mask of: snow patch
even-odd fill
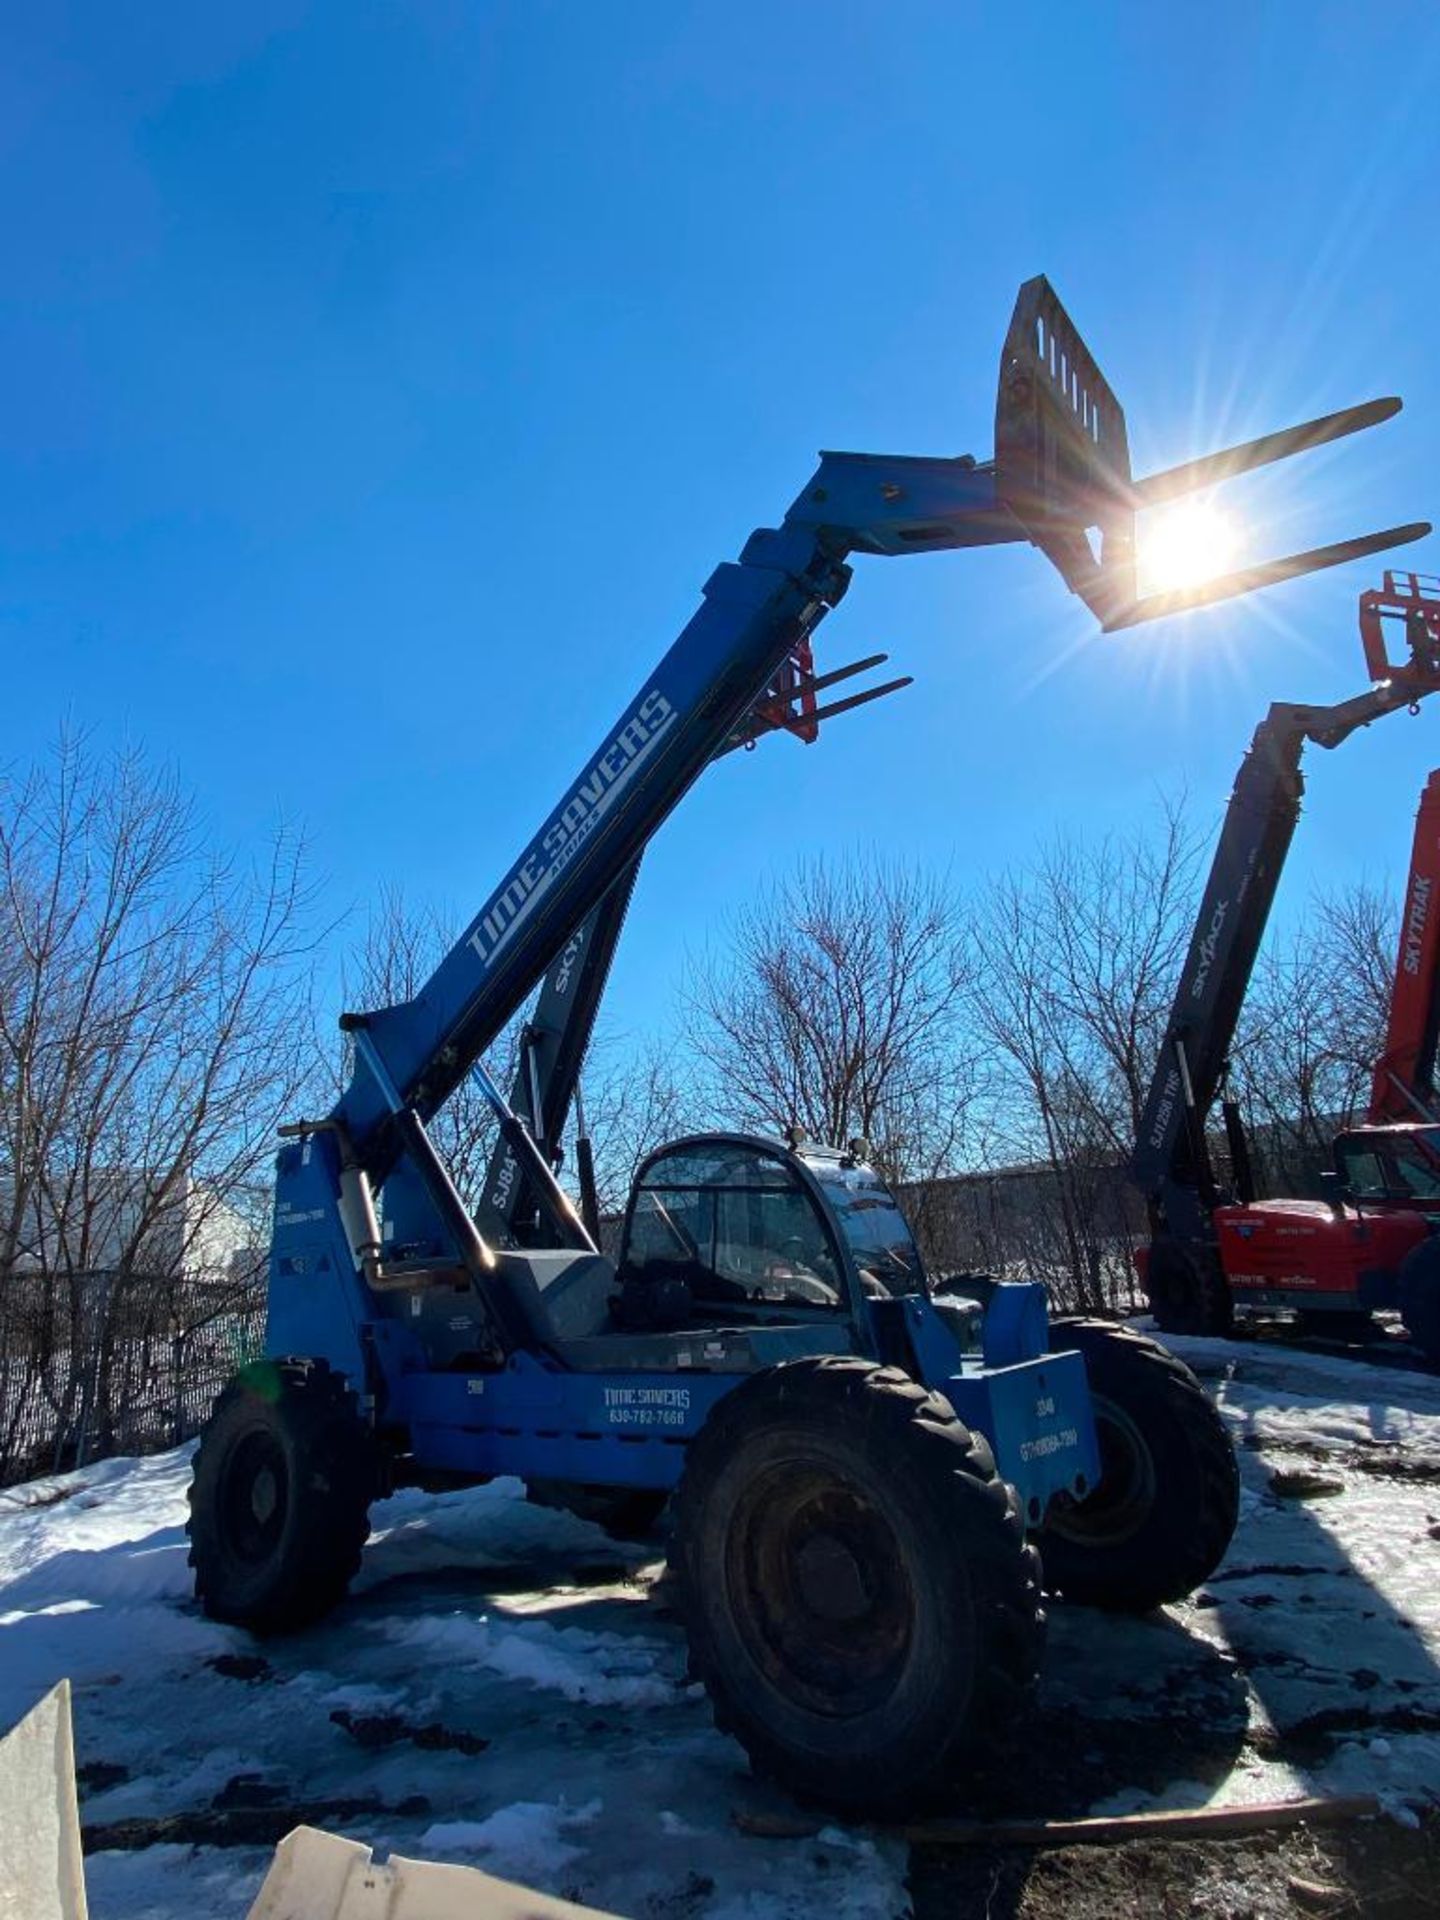
[[[269,1850],[207,1850],[178,1845],[160,1845],[132,1852],[106,1851],[88,1855],[85,1865],[89,1909],[97,1920],[192,1920],[198,1915],[207,1920],[245,1920],[273,1856]]]
[[[585,1847],[572,1844],[562,1836],[573,1828],[592,1826],[603,1808],[599,1799],[573,1809],[562,1800],[557,1804],[522,1802],[500,1808],[482,1821],[436,1822],[421,1835],[421,1845],[440,1855],[485,1855],[485,1865],[505,1877],[527,1881],[553,1882],[556,1875],[584,1856]]]
[[[691,1824],[672,1811],[663,1809],[659,1815],[659,1824],[662,1833],[668,1837],[685,1839],[690,1838],[698,1839],[705,1837],[704,1830]]]
[[[345,1711],[353,1714],[368,1715],[392,1712],[405,1705],[407,1696],[403,1691],[370,1683],[352,1683],[328,1687],[318,1695],[318,1705],[333,1711]],[[313,1674],[299,1675],[301,1681],[324,1686],[334,1676]]]
[[[572,1627],[556,1628],[537,1620],[524,1620],[500,1629],[487,1616],[475,1617],[457,1612],[439,1618],[382,1622],[383,1631],[393,1640],[453,1660],[481,1666],[504,1676],[559,1693],[569,1701],[595,1706],[652,1707],[674,1704],[679,1692],[676,1682],[655,1671],[666,1652],[656,1644],[631,1636]]]

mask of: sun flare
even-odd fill
[[[1205,503],[1190,502],[1155,512],[1141,534],[1139,560],[1150,592],[1172,592],[1198,587],[1233,568],[1241,546],[1239,528],[1228,514]]]

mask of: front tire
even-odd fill
[[[354,1393],[322,1360],[283,1359],[255,1362],[243,1369],[218,1397],[194,1460],[188,1528],[196,1594],[210,1617],[266,1634],[297,1629],[321,1617],[341,1599],[357,1569],[369,1530],[368,1509],[379,1488],[374,1443],[358,1415]]]
[[[1025,1543],[1016,1495],[999,1477],[987,1442],[962,1426],[947,1401],[893,1369],[846,1357],[797,1361],[754,1375],[721,1402],[692,1445],[675,1503],[670,1560],[695,1671],[711,1696],[717,1724],[740,1740],[755,1766],[798,1793],[859,1814],[914,1810],[971,1752],[990,1749],[1024,1701],[1037,1673],[1043,1635],[1037,1554]]]
[[[1233,1297],[1216,1253],[1207,1249],[1194,1252],[1162,1240],[1151,1243],[1145,1271],[1144,1285],[1148,1304],[1158,1327],[1166,1333],[1227,1337],[1234,1329]]]
[[[1238,1518],[1239,1476],[1234,1450],[1220,1415],[1189,1368],[1153,1340],[1108,1322],[1063,1318],[1051,1324],[1051,1350],[1078,1350],[1085,1360],[1101,1453],[1101,1481],[1083,1501],[1054,1502],[1039,1539],[1047,1589],[1074,1601],[1116,1610],[1143,1612],[1188,1595],[1216,1570],[1228,1547]]]

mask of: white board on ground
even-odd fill
[[[474,1868],[392,1856],[382,1864],[375,1861],[369,1847],[317,1829],[300,1826],[280,1843],[248,1920],[618,1920],[616,1916],[527,1889]]]
[[[68,1679],[60,1681],[0,1742],[0,1920],[88,1920],[77,1807]]]

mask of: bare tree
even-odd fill
[[[640,1161],[657,1146],[687,1132],[702,1130],[712,1122],[704,1110],[701,1092],[684,1070],[682,1050],[652,1038],[638,1044],[625,1035],[597,1033],[584,1078],[584,1102],[595,1162],[597,1194],[602,1221],[614,1222],[623,1211]]]
[[[385,887],[367,914],[359,943],[347,956],[342,971],[342,992],[347,1008],[372,1010],[414,999],[458,937],[459,917],[433,904],[412,902],[401,887]],[[471,1205],[477,1204],[497,1134],[494,1117],[476,1082],[467,1075],[427,1126],[461,1193]],[[521,1021],[519,1017],[508,1026],[489,1053],[488,1066],[498,1085],[507,1093],[513,1076]],[[351,1068],[351,1048],[347,1045],[331,1054],[339,1075],[336,1090]]]
[[[1073,836],[1055,840],[1031,865],[992,882],[977,908],[976,943],[980,963],[972,1017],[993,1048],[995,1075],[990,1106],[990,1154],[1000,1165],[1033,1169],[1025,1205],[991,1213],[1008,1224],[1001,1259],[1046,1278],[1065,1305],[1110,1306],[1128,1295],[1136,1214],[1125,1192],[1123,1177],[1193,917],[1199,843],[1179,804],[1163,804],[1156,830],[1139,829],[1089,845]]]
[[[1393,977],[1399,911],[1392,895],[1363,883],[1315,898],[1296,927],[1263,950],[1246,1004],[1235,1051],[1234,1079],[1258,1153],[1259,1171],[1269,1192],[1303,1194],[1315,1192],[1318,1172],[1330,1164],[1333,1135],[1363,1115],[1384,1037]]]
[[[1311,905],[1328,953],[1334,957],[1334,974],[1345,1024],[1350,1026],[1366,1070],[1370,1069],[1383,1043],[1395,977],[1400,911],[1398,898],[1392,890],[1362,882],[1321,896]]]
[[[315,1059],[309,1035],[310,896],[300,843],[281,831],[254,868],[210,851],[176,775],[156,768],[136,751],[101,757],[81,737],[65,736],[47,761],[0,780],[0,1276],[8,1304],[24,1299],[27,1325],[3,1378],[9,1422],[35,1393],[50,1396],[57,1433],[73,1433],[77,1419],[103,1421],[120,1399],[111,1381],[141,1323],[153,1333],[157,1314],[174,1337],[193,1335],[203,1321],[233,1309],[233,1290],[254,1276],[228,1270],[236,1229],[273,1150],[275,1123],[296,1103]],[[56,1366],[57,1355],[84,1350],[94,1363]],[[179,1284],[204,1272],[204,1294]]]
[[[804,862],[735,918],[725,947],[696,968],[687,1021],[690,1046],[708,1068],[716,1113],[738,1125],[776,1132],[797,1126],[812,1137],[837,1144],[862,1135],[888,1175],[911,1179],[934,1174],[957,1160],[975,1090],[975,1062],[966,1047],[963,1015],[974,978],[963,907],[944,881],[873,857],[842,863]]]

